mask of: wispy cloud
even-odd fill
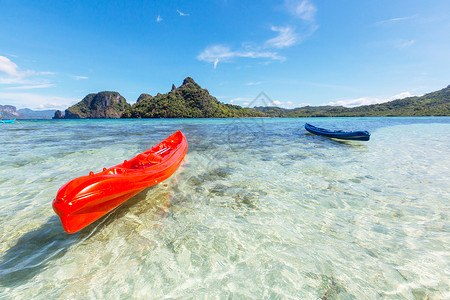
[[[25,90],[33,89],[48,88],[57,86],[54,84],[36,84],[34,85],[25,85],[10,87],[5,88],[5,90]]]
[[[268,40],[261,46],[254,45],[253,43],[244,43],[240,50],[231,50],[228,46],[220,45],[215,45],[208,47],[197,56],[197,60],[213,63],[215,70],[219,62],[229,62],[236,58],[241,58],[264,59],[264,63],[269,63],[273,61],[286,61],[285,57],[278,54],[273,48],[281,49],[292,46],[296,43],[297,39],[294,29],[289,26],[281,27],[272,26],[271,30],[280,33],[277,37]]]
[[[239,49],[235,50],[225,45],[216,44],[206,48],[197,56],[197,60],[213,63],[215,70],[220,62],[231,62],[238,58],[242,58],[263,59],[262,64],[267,64],[276,61],[284,62],[287,58],[279,54],[276,50],[287,48],[297,44],[317,30],[318,26],[315,23],[315,17],[317,9],[311,1],[307,0],[285,0],[285,4],[286,10],[295,15],[298,19],[302,20],[301,34],[297,33],[294,26],[289,25],[283,26],[270,26],[271,31],[279,33],[278,35],[265,41],[259,42],[244,42]]]
[[[55,85],[48,82],[49,81],[41,76],[53,75],[53,72],[39,72],[32,70],[23,70],[18,67],[18,65],[5,56],[0,56],[0,73],[3,73],[4,75],[0,77],[0,85],[19,85],[17,86],[3,88],[9,90],[20,90],[42,88],[54,87]]]
[[[307,0],[286,0],[285,5],[287,9],[290,13],[304,21],[312,23],[316,22],[315,21],[317,9],[316,7],[311,1]]]
[[[273,26],[272,25],[271,30],[279,33],[279,35],[274,38],[267,40],[266,43],[267,46],[271,46],[277,48],[284,48],[289,47],[295,44],[298,40],[298,38],[292,27],[288,26],[284,27],[279,27]]]
[[[276,37],[266,41],[265,45],[269,47],[274,47],[279,49],[289,47],[299,43],[306,38],[314,33],[319,27],[316,23],[316,19],[317,7],[309,0],[285,0],[285,6],[287,11],[302,21],[300,33],[296,32],[295,28],[291,25],[285,26],[272,26],[270,30],[280,33]]]
[[[302,29],[300,34],[295,33],[296,39],[295,43],[298,43],[305,39],[314,33],[319,27],[316,23],[316,15],[318,10],[311,0],[285,0],[285,7],[288,12],[296,18],[302,21]]]
[[[4,56],[0,56],[0,72],[4,73],[7,75],[15,77],[25,77],[37,75],[50,75],[55,74],[52,72],[39,72],[32,70],[22,70],[13,62],[6,57]]]
[[[4,100],[6,104],[7,103],[15,106],[19,108],[43,109],[43,108],[52,109],[62,109],[66,108],[70,105],[79,101],[79,99],[45,95],[40,95],[32,93],[6,93],[0,92],[0,98]]]
[[[197,60],[213,63],[216,69],[219,62],[228,62],[234,59],[239,58],[247,58],[258,59],[275,60],[284,61],[285,57],[279,56],[277,52],[261,50],[257,49],[248,49],[246,48],[234,51],[228,47],[223,45],[214,45],[207,48],[197,56]]]
[[[5,77],[1,77],[0,75],[0,84],[4,85],[21,84],[32,84],[33,82],[33,81],[19,77],[10,77],[12,76]]]
[[[56,108],[67,107],[67,103],[72,103],[74,99],[67,99],[69,98],[42,95],[24,92],[26,90],[52,88],[56,86],[48,80],[47,76],[55,74],[54,72],[41,72],[33,70],[23,70],[15,63],[5,56],[0,56],[0,85],[7,85],[0,88],[5,92],[0,92],[0,98],[6,103],[20,107],[39,108],[40,105],[45,105]]]
[[[394,47],[399,49],[404,48],[410,47],[410,46],[414,45],[416,41],[414,40],[408,40],[400,39],[394,42]]]
[[[376,24],[380,25],[383,24],[395,23],[403,21],[412,19],[417,17],[419,15],[410,15],[412,16],[401,17],[393,18],[376,22]]]
[[[363,97],[355,99],[341,100],[333,101],[326,104],[325,105],[339,106],[350,107],[354,107],[366,105],[378,104],[387,102],[399,99],[403,99],[408,97],[412,97],[415,95],[413,95],[409,92],[403,92],[393,96],[385,98],[371,97]]]
[[[264,82],[259,81],[257,82],[250,82],[246,84],[249,86],[253,86],[260,85]]]
[[[8,75],[13,76],[20,76],[21,72],[19,70],[18,66],[6,57],[2,56],[0,56],[0,71]]]
[[[74,76],[72,77],[76,80],[85,80],[89,78],[86,76]]]
[[[234,98],[229,101],[232,104],[239,102],[244,102],[246,103],[251,101],[251,99],[249,98],[236,97],[238,98]]]
[[[181,16],[188,16],[191,14],[188,14],[184,13],[177,9],[178,14]]]
[[[156,19],[157,24],[158,23],[162,21],[163,19],[159,14]]]
[[[239,98],[234,98],[229,101],[231,104],[235,104],[239,103],[240,105],[247,106],[252,105],[252,107],[255,106],[274,106],[288,108],[292,108],[295,104],[291,101],[284,102],[276,100],[267,102],[265,101],[256,101],[256,103],[254,98],[249,98],[237,97]]]
[[[276,100],[274,100],[271,104],[275,106],[279,106],[283,104],[283,102]]]

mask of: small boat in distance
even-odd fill
[[[0,110],[0,124],[9,124],[16,123],[17,121],[16,119],[8,120],[3,120],[1,117],[2,112]]]
[[[324,137],[339,139],[348,140],[369,141],[370,137],[370,133],[367,131],[353,131],[347,132],[340,130],[334,131],[321,128],[312,125],[308,123],[305,123],[305,129],[311,133],[321,136],[326,136]]]
[[[16,119],[10,120],[4,120],[0,119],[0,123],[3,124],[12,124],[17,122],[17,121]]]
[[[72,180],[61,187],[52,203],[55,212],[60,218],[66,233],[73,233],[78,231],[97,220],[146,188],[156,184],[168,178],[177,170],[184,158],[188,147],[187,140],[180,130],[173,134],[152,148],[123,163],[110,168],[103,168],[102,172],[96,173],[90,172],[88,176],[83,176]]]

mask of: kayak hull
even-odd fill
[[[333,131],[317,127],[312,125],[308,123],[305,123],[305,128],[307,131],[316,135],[332,138],[346,140],[369,141],[370,139],[370,133],[367,131],[353,131],[349,132],[337,131]]]
[[[11,124],[16,123],[16,119],[10,120],[1,120],[0,118],[0,124]]]
[[[74,233],[80,230],[99,219],[132,197],[137,194],[143,190],[139,190],[121,195],[109,200],[103,200],[100,204],[94,205],[89,206],[82,210],[71,213],[62,213],[53,206],[56,213],[57,213],[61,220],[63,227],[67,233]]]
[[[157,145],[129,160],[108,169],[104,168],[102,172],[96,173],[91,172],[88,176],[79,177],[67,183],[60,188],[52,204],[54,211],[60,217],[64,230],[69,233],[77,232],[105,215],[147,187],[157,184],[168,178],[177,170],[184,158],[187,151],[187,140],[179,130]]]

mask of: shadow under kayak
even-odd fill
[[[338,139],[349,140],[368,141],[370,138],[370,133],[367,131],[353,131],[347,132],[339,130],[338,131],[334,131],[321,128],[312,125],[308,123],[305,123],[305,129],[311,133],[321,136]]]

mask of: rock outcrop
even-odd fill
[[[208,90],[201,88],[191,77],[187,77],[178,88],[173,85],[171,91],[166,94],[162,94],[158,93],[155,97],[148,95],[148,97],[139,97],[138,101],[129,109],[124,112],[122,118],[214,118],[237,117],[250,117],[263,116],[262,113],[254,111],[235,105],[221,103],[214,97],[209,94]]]
[[[64,119],[64,116],[60,110],[57,110],[52,118],[53,119]]]
[[[16,118],[20,117],[20,115],[17,111],[16,107],[11,105],[0,105],[0,112],[2,112],[0,116],[2,118],[7,119],[12,118]]]
[[[138,102],[144,99],[152,97],[151,95],[144,93],[142,93],[137,100],[137,102]]]
[[[120,118],[123,112],[127,109],[131,107],[126,101],[120,94],[116,92],[111,92],[105,91],[94,94],[89,94],[82,100],[78,103],[68,108],[65,112],[64,119],[83,119],[87,118],[96,119],[105,119]]]

